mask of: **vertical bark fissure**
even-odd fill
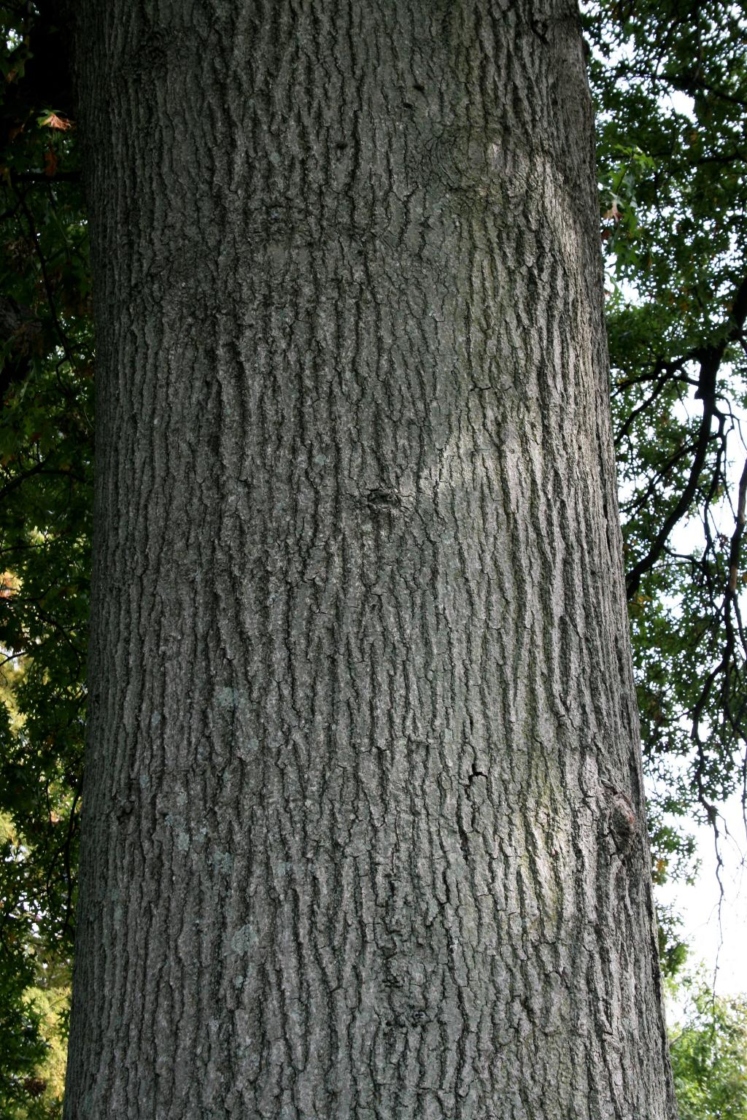
[[[619,550],[609,429],[588,94],[574,6],[564,0],[519,5],[443,0],[207,0],[80,3],[80,80],[87,143],[99,340],[97,527],[85,843],[68,1117],[414,1120],[671,1120],[674,1114],[665,1059]]]

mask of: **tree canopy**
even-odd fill
[[[650,776],[660,779],[651,788],[655,825],[668,814],[715,819],[718,805],[744,781],[745,641],[740,610],[746,474],[741,419],[745,390],[744,324],[747,313],[747,241],[744,108],[747,97],[743,13],[739,6],[717,2],[698,5],[670,2],[663,4],[599,4],[586,15],[592,46],[591,76],[598,104],[598,154],[602,199],[602,236],[609,268],[608,325],[627,576],[644,748]]]
[[[715,997],[703,976],[697,974],[686,978],[681,990],[686,997],[682,1013],[671,1029],[671,1051],[679,1111],[681,1120],[742,1120],[747,1114],[747,1003],[744,997]]]
[[[714,0],[695,5],[673,0],[593,0],[584,11],[590,79],[598,110],[598,159],[601,203],[600,242],[606,258],[608,325],[625,553],[645,764],[648,774],[655,877],[691,873],[688,821],[703,818],[718,826],[718,807],[746,778],[747,689],[740,593],[747,579],[743,558],[747,462],[740,424],[747,394],[745,330],[747,315],[747,51],[747,21],[740,5]],[[54,1002],[67,988],[71,953],[85,704],[85,645],[91,536],[93,433],[93,347],[85,214],[69,67],[69,30],[54,0],[0,4],[2,27],[0,108],[0,648],[2,659],[0,726],[0,1042],[0,1112],[20,1119],[59,1115],[58,1037],[65,1023]],[[676,970],[684,955],[673,924],[663,918],[662,958],[665,969]]]

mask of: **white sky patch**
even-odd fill
[[[661,99],[662,103],[667,104],[676,112],[687,117],[694,122],[696,122],[693,99],[684,92],[676,90],[670,90],[666,95],[662,95]]]
[[[672,905],[684,920],[683,934],[690,946],[690,965],[702,961],[707,968],[707,978],[718,995],[733,995],[747,993],[747,841],[742,813],[741,796],[738,792],[721,809],[722,817],[719,821],[718,849],[721,862],[719,866],[713,829],[705,825],[693,829],[697,842],[697,854],[702,866],[696,882],[692,887],[679,883],[668,883],[656,889],[659,902]]]
[[[737,792],[723,805],[718,806],[721,817],[718,822],[718,853],[713,827],[689,825],[688,830],[695,836],[700,869],[694,886],[672,881],[656,889],[657,900],[672,907],[683,919],[682,935],[690,946],[689,967],[704,962],[707,977],[717,995],[747,994],[747,831],[743,817],[741,792]],[[732,446],[733,457],[728,466],[727,473],[733,506],[737,506],[739,481],[744,464],[745,449],[743,416],[737,414]],[[689,552],[702,545],[703,539],[699,518],[693,517],[676,528],[672,536],[672,545],[681,552]],[[734,515],[724,500],[719,511],[718,528],[730,537],[734,530]],[[678,407],[685,413],[695,404],[692,395]],[[747,617],[746,596],[740,596],[743,617]],[[676,1004],[671,1013],[675,1019],[678,1010]]]

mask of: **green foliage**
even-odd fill
[[[85,645],[90,559],[92,432],[92,338],[86,229],[64,65],[66,56],[56,18],[59,7],[49,3],[1,5],[0,90],[0,585],[0,654],[4,662],[0,684],[0,818],[3,822],[0,882],[0,1115],[11,1120],[47,1120],[60,1114],[62,1036],[59,1001],[65,999],[72,948],[72,926],[83,734]]]
[[[656,865],[683,872],[689,843],[677,820],[714,820],[720,803],[743,783],[747,710],[746,644],[739,597],[745,581],[742,551],[744,494],[736,480],[746,454],[737,413],[745,404],[747,289],[747,18],[741,6],[718,0],[693,5],[676,0],[591,0],[584,18],[592,49],[590,75],[598,110],[598,158],[602,192],[602,235],[609,279],[608,322],[630,611],[645,760],[650,784]]]
[[[35,1080],[36,1071],[46,1057],[47,1047],[42,1037],[40,1015],[28,998],[28,990],[34,982],[35,972],[31,946],[32,934],[29,923],[20,915],[9,913],[4,909],[0,931],[0,1053],[0,1115],[10,1117],[18,1115],[17,1109],[28,1103],[28,1085]],[[21,854],[7,837],[0,846],[0,858],[4,869],[10,869],[11,875],[3,875],[4,880],[12,877],[12,869],[18,865]]]
[[[682,987],[688,994],[683,1020],[670,1029],[670,1046],[680,1120],[747,1120],[747,999],[743,997],[715,997],[700,976],[686,978]]]
[[[683,941],[680,935],[683,921],[671,906],[658,906],[657,911],[657,926],[659,949],[659,959],[663,977],[668,981],[674,981],[682,971],[688,958],[689,949],[687,943]]]
[[[64,1071],[65,1016],[70,986],[69,966],[54,953],[45,953],[40,934],[39,914],[34,912],[24,894],[28,881],[28,851],[14,835],[7,818],[0,817],[3,905],[0,933],[0,1097],[0,1116],[9,1120],[52,1120],[60,1116]]]

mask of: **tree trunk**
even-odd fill
[[[84,850],[67,1111],[70,1120],[605,1120],[674,1118],[661,1005],[609,425],[591,114],[577,13],[571,0],[107,0],[79,0],[79,79],[90,196],[99,355],[96,537]]]

